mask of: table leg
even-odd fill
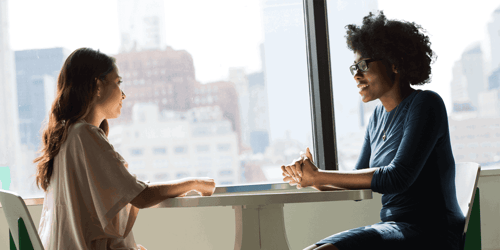
[[[284,225],[284,219],[283,210],[284,204],[272,204],[268,205],[252,205],[232,206],[235,211],[235,223],[236,227],[235,238],[235,250],[289,250],[288,242]]]

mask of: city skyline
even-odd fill
[[[190,50],[169,47],[167,38],[167,47],[143,49],[154,53],[141,59],[143,65],[155,64],[154,54],[173,52],[185,54],[190,68],[187,78],[194,95],[179,97],[180,91],[174,89],[170,86],[160,86],[162,81],[147,77],[154,75],[162,75],[160,68],[137,67],[135,59],[125,63],[121,58],[128,53],[143,53],[138,51],[133,52],[110,54],[117,57],[119,66],[124,75],[124,86],[130,87],[134,85],[145,87],[140,91],[132,90],[128,104],[133,104],[133,99],[144,103],[155,99],[157,104],[175,103],[168,108],[174,110],[179,105],[184,105],[191,97],[193,107],[206,105],[213,95],[208,92],[203,93],[202,88],[235,84],[236,90],[229,90],[236,93],[239,86],[250,91],[246,101],[248,103],[245,111],[227,103],[226,108],[232,108],[230,119],[236,132],[240,135],[239,129],[248,124],[246,142],[259,149],[253,152],[264,155],[264,160],[250,160],[248,165],[241,165],[244,169],[255,174],[257,180],[267,174],[255,170],[255,166],[277,164],[269,157],[270,151],[265,149],[268,145],[274,151],[278,141],[299,140],[293,144],[312,147],[310,133],[311,128],[304,26],[300,1],[290,1],[287,5],[279,1],[265,1],[263,5],[259,5],[262,9],[259,22],[267,25],[262,34],[263,41],[248,59],[249,63],[255,55],[260,59],[254,71],[249,70],[250,63],[245,66],[235,64],[228,68],[217,65],[218,60],[222,60],[234,51],[234,47],[221,51],[206,48],[207,54],[201,57]],[[348,142],[345,138],[357,138],[364,130],[358,119],[369,116],[373,103],[360,105],[359,96],[353,84],[348,84],[354,80],[343,63],[353,54],[345,48],[344,28],[342,23],[360,23],[362,18],[368,11],[377,9],[382,1],[367,1],[359,0],[355,2],[329,1],[330,35],[331,51],[337,133],[340,162],[348,168],[354,163],[361,144]],[[489,52],[494,53],[494,48],[485,47],[485,37],[475,37],[474,41],[470,43],[462,50],[454,52],[464,68],[477,67],[475,71],[482,70],[489,71]],[[482,89],[477,89],[470,85],[464,84],[464,91],[469,96],[484,92],[487,88],[486,75],[481,76],[464,74],[463,78],[465,82],[477,82],[480,78]],[[220,69],[221,67],[227,69],[223,76],[213,81],[202,82],[199,69]],[[235,69],[240,71],[235,78],[242,77],[247,79],[241,82],[229,81]],[[265,115],[255,116],[256,112],[260,112],[268,105],[269,109],[269,119]],[[437,62],[433,67],[433,72],[443,79]],[[452,91],[445,92],[438,93],[446,100],[446,96],[452,96]],[[452,82],[452,78],[439,86],[449,88]],[[283,150],[283,159],[288,159],[291,150]],[[478,102],[486,98],[476,97],[474,107],[479,107]],[[252,129],[255,137],[260,139],[258,143],[252,143]],[[298,114],[305,119],[289,122]],[[199,66],[198,62],[211,60],[210,64]],[[285,22],[276,16],[286,16],[290,22]],[[236,116],[246,112],[248,117],[241,119]],[[184,63],[180,63],[180,72],[186,70]],[[482,27],[491,29],[492,25],[487,22]],[[434,34],[430,32],[433,28],[429,27],[429,34],[432,42]],[[433,90],[431,84],[420,88]],[[290,101],[283,99],[283,95],[294,98]],[[443,61],[448,61],[454,57],[445,56]],[[163,95],[169,93],[168,97],[164,96],[156,98],[156,94]],[[457,70],[450,67],[450,75]],[[168,76],[171,82],[177,76]],[[55,81],[43,78],[42,82]],[[489,93],[490,99],[495,98],[494,94]],[[452,114],[453,110],[449,107],[448,114]],[[386,12],[387,18],[393,18],[390,14]],[[241,99],[238,98],[238,105],[242,105]],[[362,10],[356,4],[363,4]],[[250,94],[252,88],[257,94]],[[162,67],[172,67],[162,63]],[[139,76],[129,79],[129,75]],[[488,15],[494,15],[493,9]],[[269,104],[262,104],[268,99]]]

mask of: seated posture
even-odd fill
[[[42,187],[45,192],[45,197],[38,231],[45,250],[72,249],[89,250],[125,249],[129,250],[146,249],[135,242],[132,231],[139,209],[153,206],[168,198],[182,196],[191,191],[195,191],[206,196],[212,195],[215,189],[215,181],[207,178],[193,178],[150,185],[138,179],[128,171],[126,162],[114,149],[107,139],[109,128],[107,120],[119,117],[125,95],[120,88],[121,78],[114,59],[98,51],[86,48],[76,50],[67,58],[58,77],[56,97],[52,105],[49,120],[43,132],[43,143],[40,156],[34,161],[38,163],[36,180],[38,187]]]
[[[305,249],[338,249],[342,250],[355,249],[382,249],[387,250],[406,249],[459,249],[464,223],[464,217],[458,205],[455,188],[455,164],[451,148],[447,113],[442,99],[436,92],[415,90],[411,86],[430,82],[431,64],[434,54],[430,47],[429,39],[417,24],[401,21],[387,20],[381,11],[378,15],[370,14],[364,18],[362,26],[347,25],[347,45],[354,53],[354,63],[350,68],[363,102],[367,102],[379,99],[382,103],[376,107],[368,123],[364,141],[359,158],[352,171],[335,171],[319,170],[314,164],[309,150],[291,165],[282,166],[285,181],[300,188],[310,186],[320,190],[351,189],[369,189],[382,194],[381,222],[341,232],[321,240]]]

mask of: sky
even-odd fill
[[[193,56],[196,78],[201,84],[221,80],[227,80],[229,67],[244,67],[247,73],[258,72],[261,68],[259,46],[264,40],[261,6],[261,1],[257,0],[242,1],[230,0],[209,1],[201,0],[187,0],[183,1],[165,0],[166,38],[167,45],[177,50],[186,50]],[[9,0],[9,16],[11,49],[18,50],[59,47],[64,47],[72,51],[80,47],[91,47],[112,55],[118,53],[120,39],[118,25],[117,0],[43,0]],[[420,88],[437,91],[443,98],[450,114],[451,108],[450,83],[452,79],[452,66],[460,57],[465,48],[476,42],[487,42],[486,26],[494,9],[500,6],[500,0],[478,0],[474,1],[452,0],[418,0],[414,1],[388,0],[378,0],[379,9],[383,11],[389,19],[399,19],[416,22],[426,29],[438,58],[432,68],[433,74],[432,82]],[[348,0],[329,0],[329,8],[341,8]],[[270,118],[275,127],[282,127],[281,123]],[[277,105],[274,100],[269,100],[271,105]],[[272,135],[275,139],[282,133]],[[351,104],[350,108],[355,109]]]

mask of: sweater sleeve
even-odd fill
[[[416,96],[409,108],[407,117],[403,129],[403,136],[395,156],[389,165],[381,167],[374,172],[371,184],[371,189],[376,192],[386,194],[401,193],[408,189],[414,182],[418,176],[439,139],[443,136],[445,129],[447,116],[445,106],[443,101],[437,93],[430,91],[425,91]]]
[[[354,170],[369,168],[369,163],[371,154],[371,150],[370,137],[369,132],[370,126],[367,126],[367,131],[366,129],[364,140],[358,160],[355,166]]]

